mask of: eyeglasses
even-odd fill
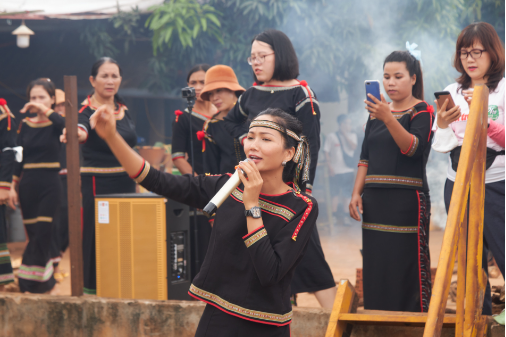
[[[469,52],[465,51],[459,51],[460,56],[461,60],[466,60],[470,54],[473,59],[479,59],[482,55],[483,52],[487,50],[474,49]]]
[[[268,54],[255,57],[248,57],[248,59],[247,60],[249,65],[253,65],[254,63],[263,64],[265,60],[265,57],[271,55],[276,54],[274,53],[270,53],[272,54]]]

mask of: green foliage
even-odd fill
[[[156,56],[158,50],[162,51],[165,45],[171,47],[176,35],[182,47],[193,47],[193,41],[198,37],[201,32],[206,32],[207,38],[213,37],[222,43],[220,29],[221,24],[217,17],[221,14],[208,4],[200,4],[195,0],[170,0],[161,5],[152,7],[153,13],[146,22],[145,26],[153,31],[153,52]]]
[[[120,11],[110,19],[113,23],[114,28],[119,30],[119,34],[116,39],[125,39],[124,46],[125,53],[128,53],[130,43],[135,43],[138,35],[142,33],[142,28],[138,29],[138,22],[140,18],[140,13],[138,7],[137,7],[130,12],[124,12]]]
[[[107,27],[105,23],[101,21],[95,20],[86,25],[80,37],[81,41],[85,42],[91,54],[95,56],[97,59],[104,56],[114,57],[118,53],[118,49],[114,46],[113,42],[113,38],[107,33],[106,29]]]

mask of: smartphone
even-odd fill
[[[449,110],[456,106],[449,91],[439,91],[434,93],[435,96],[439,107],[443,107],[442,106],[447,98],[449,101],[446,110]]]
[[[367,100],[368,100],[373,103],[375,102],[372,99],[368,97],[368,94],[371,94],[379,100],[381,101],[380,90],[380,86],[379,81],[375,80],[366,80],[365,82],[366,96]]]

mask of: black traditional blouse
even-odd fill
[[[81,174],[88,175],[104,174],[111,175],[126,175],[125,171],[110,149],[106,142],[98,136],[95,130],[91,129],[89,118],[90,118],[97,108],[91,105],[90,96],[81,104],[83,105],[79,112],[78,123],[78,127],[87,133],[87,139],[81,147],[82,153]],[[119,103],[118,108],[115,112],[116,118],[116,127],[117,131],[132,149],[137,143],[137,136],[135,131],[135,127],[129,115],[127,107]]]
[[[204,130],[206,133],[206,151],[209,151],[207,156],[213,159],[209,161],[212,165],[209,169],[209,173],[214,174],[218,174],[233,173],[240,161],[246,158],[243,147],[237,138],[232,137],[226,128],[225,129],[224,121],[213,118],[204,124]]]
[[[0,106],[0,188],[9,190],[11,187],[15,162],[15,153],[13,148],[16,146],[17,127],[14,119],[14,115],[5,106]]]
[[[370,116],[367,122],[360,160],[358,165],[367,167],[367,174],[365,180],[365,188],[403,188],[419,190],[429,192],[426,174],[426,166],[431,148],[430,143],[433,136],[431,131],[434,120],[433,108],[423,101],[404,111],[398,111],[392,110],[393,115],[398,121],[412,136],[411,145],[406,152],[401,151],[384,123]]]
[[[288,113],[296,117],[303,125],[303,133],[307,138],[310,144],[311,160],[309,179],[306,188],[312,191],[312,185],[314,180],[318,158],[318,154],[320,147],[320,115],[319,104],[315,94],[303,80],[300,84],[285,87],[279,86],[259,85],[255,85],[244,92],[239,98],[237,103],[224,119],[226,128],[232,136],[236,138],[242,143],[248,132],[249,122],[261,112],[269,108],[279,108]]]
[[[282,326],[290,323],[292,316],[292,308],[290,300],[290,284],[295,269],[303,255],[317,219],[318,207],[315,199],[303,193],[297,194],[287,186],[287,192],[276,195],[261,194],[259,203],[262,210],[263,225],[248,234],[246,218],[244,214],[245,208],[242,201],[243,189],[241,184],[225,201],[217,212],[207,254],[200,271],[194,279],[189,291],[190,295],[216,307],[227,313],[245,319],[267,324]],[[201,175],[194,177],[190,175],[176,176],[150,168],[146,162],[136,179],[146,189],[174,200],[202,209],[226,182],[231,175]]]
[[[13,179],[18,180],[24,170],[40,169],[60,171],[60,157],[61,147],[60,136],[65,126],[65,119],[57,113],[50,110],[47,115],[50,120],[41,122],[34,122],[27,118],[23,119],[19,126],[17,144],[23,147],[23,159],[21,163],[15,162],[14,176]]]
[[[217,166],[213,157],[206,152],[204,124],[210,120],[210,118],[196,111],[192,111],[191,117],[187,109],[184,112],[176,111],[176,118],[172,125],[172,160],[180,158],[185,158],[186,153],[188,156],[188,163],[192,165],[192,159],[190,139],[192,136],[194,162],[193,167],[194,171],[199,174],[210,173],[217,173],[210,170]],[[192,134],[190,135],[190,122],[191,120]]]

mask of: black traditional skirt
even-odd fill
[[[135,182],[126,174],[109,176],[105,174],[93,176],[91,175],[81,175],[81,183],[83,202],[83,256],[84,278],[84,293],[90,295],[96,295],[96,262],[95,239],[95,195],[103,194],[126,193],[135,193]]]
[[[363,222],[362,226],[363,240],[363,280],[364,308],[370,310],[387,310],[394,311],[427,312],[431,294],[431,284],[429,242],[430,202],[429,195],[417,190],[401,189],[365,188],[363,195]]]
[[[217,308],[207,303],[196,332],[195,337],[279,337],[290,337],[290,325],[278,326],[259,323],[240,318],[224,312]]]
[[[23,254],[22,264],[19,269],[19,284],[21,292],[44,293],[51,290],[55,286],[54,271],[54,266],[61,258],[58,250],[53,239],[53,233],[58,216],[62,186],[57,170],[32,169],[24,171],[19,186],[19,199],[25,227],[28,238],[28,243]]]
[[[5,211],[6,213],[6,205],[0,205],[0,285],[4,285],[10,283],[14,281],[13,269],[11,264],[10,253],[7,246],[7,233]]]

